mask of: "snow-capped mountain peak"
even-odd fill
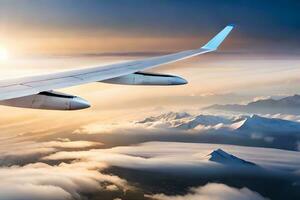
[[[270,118],[262,117],[257,115],[253,115],[250,117],[248,117],[238,129],[238,130],[243,131],[251,131],[268,133],[272,132],[273,133],[279,133],[283,132],[287,133],[294,132],[298,133],[300,129],[300,123],[287,120],[280,119],[274,118]]]
[[[153,117],[149,117],[144,119],[144,120],[136,122],[139,123],[145,123],[159,121],[170,121],[177,120],[190,117],[191,115],[185,112],[169,112]]]
[[[205,115],[201,114],[197,116],[192,118],[184,123],[179,124],[176,128],[188,130],[188,129],[192,129],[198,126],[198,125],[207,126],[215,126],[219,124],[229,124],[232,122],[231,120],[224,117],[211,115]]]
[[[255,164],[251,162],[246,161],[235,156],[226,152],[221,149],[216,149],[218,150],[215,150],[211,153],[208,156],[208,160],[211,161],[226,165],[245,165],[250,166],[248,165],[254,166]]]

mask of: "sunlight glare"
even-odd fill
[[[8,52],[6,48],[0,47],[0,61],[2,61],[7,60],[9,56]]]

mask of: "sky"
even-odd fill
[[[196,47],[209,38],[221,28],[230,23],[236,24],[239,31],[234,34],[232,41],[228,46],[233,50],[257,51],[266,53],[273,51],[284,53],[298,53],[299,33],[299,1],[242,1],[228,1],[224,0],[208,1],[201,1],[191,0],[187,1],[173,0],[155,0],[151,1],[143,0],[106,1],[55,0],[51,1],[43,0],[1,0],[0,25],[1,42],[4,43],[16,52],[27,53],[32,51],[36,53],[74,53],[140,51],[173,51],[188,47]]]
[[[269,98],[278,99],[300,93],[300,37],[300,2],[291,0],[270,1],[266,0],[217,0],[211,1],[183,0],[0,0],[0,79],[60,71],[139,59],[200,47],[228,24],[236,24],[235,28],[218,51],[153,69],[150,72],[179,75],[188,81],[188,85],[163,87],[112,85],[98,82],[58,90],[65,93],[79,96],[90,102],[92,108],[71,112],[36,110],[0,106],[0,199],[17,200],[54,199],[58,200],[73,199],[111,200],[142,199],[147,200],[242,199],[299,199],[300,171],[299,155],[300,145],[300,117],[297,113],[299,105],[296,95],[291,100],[273,104],[288,107],[293,113],[275,113],[270,111],[273,105],[266,100],[264,113],[226,111],[204,109],[212,104],[236,104],[240,106]],[[232,165],[232,160],[223,162],[210,156],[218,149],[255,164],[254,167]]]

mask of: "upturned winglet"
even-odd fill
[[[204,49],[213,50],[211,51],[218,49],[218,48],[220,45],[225,39],[229,34],[231,32],[235,25],[231,24],[229,25],[228,25],[220,32],[206,44],[202,47],[200,48]]]

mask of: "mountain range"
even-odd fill
[[[184,112],[169,112],[156,116],[154,116],[148,117],[140,121],[139,121],[135,123],[139,123],[141,124],[154,122],[159,121],[169,121],[181,119],[190,117],[192,116],[188,113]]]
[[[274,134],[278,135],[283,134],[291,134],[300,133],[300,123],[295,121],[288,120],[277,118],[270,118],[261,116],[257,114],[240,116],[236,118],[230,118],[222,116],[201,114],[197,115],[193,115],[185,112],[170,112],[155,116],[149,117],[135,123],[143,124],[157,128],[163,127],[167,128],[183,130],[192,130],[198,127],[202,128],[203,127],[207,129],[214,128],[220,129],[221,128],[232,131],[236,131],[245,133],[253,133]],[[161,126],[162,123],[165,126]],[[156,125],[159,124],[159,126]]]
[[[144,119],[135,123],[139,124],[143,124],[150,125],[154,124],[154,126],[159,122],[161,122],[157,124],[164,124],[169,128],[173,128],[183,130],[190,130],[195,128],[198,126],[214,126],[220,124],[231,124],[232,120],[231,119],[220,116],[212,115],[203,115],[205,114],[194,115],[184,112],[169,112],[156,116],[152,116]]]
[[[200,125],[205,126],[214,126],[220,124],[229,124],[233,122],[231,120],[224,117],[211,115],[205,115],[201,114],[176,126],[176,128],[182,129],[186,130],[193,129],[198,126]]]
[[[300,114],[300,95],[293,95],[295,96],[290,96],[277,100],[270,98],[251,102],[245,105],[239,104],[232,104],[222,105],[216,104],[208,107],[202,108],[205,110],[222,110],[227,111],[244,112],[248,113],[267,114],[274,114],[278,113],[285,114]]]

